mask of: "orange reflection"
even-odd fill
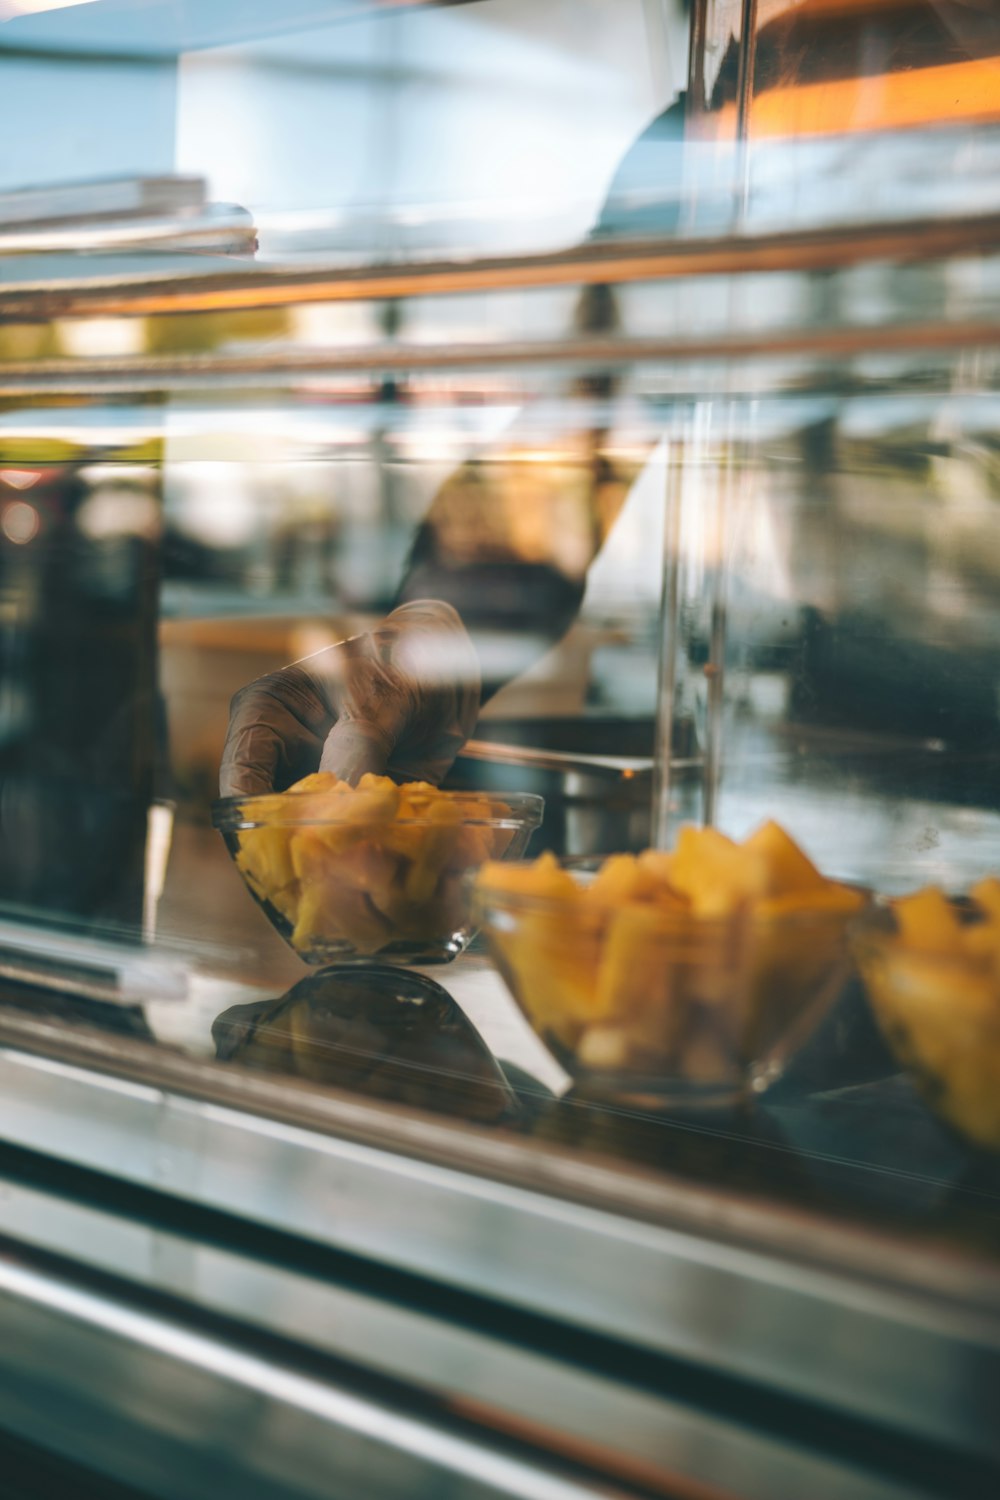
[[[757,138],[856,132],[963,121],[1000,119],[1000,66],[994,58],[906,71],[825,81],[791,88],[778,88],[758,94],[750,108],[751,134]],[[735,105],[731,109],[735,121]]]

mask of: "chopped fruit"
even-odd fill
[[[348,942],[360,953],[375,953],[388,941],[392,930],[388,921],[365,893],[325,873],[321,867],[302,889],[292,941],[296,948],[308,951],[323,942],[342,940]]]
[[[675,1046],[677,1025],[685,1010],[679,992],[683,984],[682,962],[678,964],[678,945],[683,953],[683,945],[672,944],[670,925],[662,905],[625,905],[612,914],[604,935],[595,998],[595,1016],[612,1019],[630,1030],[638,1021],[648,1033],[652,1023],[654,1033],[648,1036],[649,1049],[659,1060],[670,1056]],[[686,915],[685,909],[678,904],[677,909]]]
[[[892,902],[896,932],[876,931],[861,938],[858,945],[859,964],[874,1011],[887,1041],[902,1065],[911,1071],[930,1108],[958,1132],[977,1145],[1000,1151],[1000,881],[991,877],[971,888],[972,907],[955,904],[938,888],[928,888]]]
[[[245,831],[241,836],[237,864],[246,877],[260,894],[269,897],[287,889],[297,879],[292,861],[289,841],[283,828],[261,827]]]
[[[654,868],[629,854],[611,855],[591,882],[588,894],[592,899],[613,904],[630,901],[642,901],[656,899],[669,889],[663,879],[657,875]]]
[[[327,793],[333,791],[341,791],[347,788],[348,784],[342,782],[331,772],[324,772],[320,771],[306,776],[289,789],[292,794],[299,795],[306,793]]]
[[[671,877],[673,858],[671,854],[658,850],[646,850],[638,855],[637,860],[640,869],[651,877],[657,884],[669,886],[671,882]]]
[[[544,900],[575,899],[578,893],[578,887],[572,876],[562,868],[554,855],[547,851],[532,863],[523,865],[489,862],[483,865],[479,875],[479,884],[483,887]]]
[[[760,861],[766,873],[766,894],[772,896],[825,890],[830,884],[787,833],[775,821],[767,821],[743,843],[742,849]]]
[[[741,846],[712,829],[683,828],[675,850],[611,855],[590,882],[576,879],[549,854],[530,865],[483,865],[476,885],[487,939],[502,972],[535,1028],[554,1044],[569,1066],[667,1076],[707,1086],[740,1087],[748,1064],[782,1043],[793,1024],[799,1029],[834,997],[848,970],[846,928],[867,899],[861,892],[825,879],[782,829],[769,822]]]
[[[991,922],[1000,922],[1000,880],[995,877],[989,877],[974,885],[970,892],[970,896],[982,909]]]
[[[962,949],[972,962],[987,970],[994,970],[1000,978],[1000,923],[987,920],[969,923],[962,930]]]
[[[1000,984],[996,970],[984,971],[981,967],[903,947],[898,939],[881,955],[860,956],[861,967],[872,1004],[886,1039],[903,1065],[911,1070],[931,1109],[973,1142],[1000,1151]]]
[[[584,918],[573,925],[554,922],[548,912],[527,909],[512,929],[491,932],[491,947],[499,967],[515,995],[524,997],[529,1018],[542,1034],[548,1034],[565,1047],[574,1048],[584,1025],[597,1018],[596,979],[601,937],[599,925]]]
[[[832,882],[825,882],[822,888],[799,893],[789,893],[766,897],[755,903],[754,910],[755,917],[762,920],[779,921],[796,913],[843,915],[859,911],[866,901],[865,895],[856,888]]]
[[[348,821],[353,824],[362,824],[370,822],[390,822],[399,814],[401,797],[399,789],[390,779],[365,775],[359,784],[349,802]]]
[[[839,972],[845,949],[845,927],[864,905],[867,897],[854,888],[827,881],[823,888],[768,897],[755,904],[754,915],[750,994],[768,996],[768,1005],[757,1007],[748,1019],[745,1046],[749,1054],[759,1054],[779,1039],[789,1019],[795,1017],[803,1006],[803,997],[823,994],[828,974]]]
[[[339,954],[374,954],[393,943],[450,940],[466,920],[462,875],[489,859],[500,860],[515,836],[509,806],[479,794],[447,794],[425,782],[399,786],[389,778],[368,774],[354,787],[325,771],[305,777],[286,793],[256,799],[245,808],[254,825],[238,831],[235,859],[253,894],[279,915],[287,939],[309,961],[324,961]]]
[[[962,945],[962,930],[956,909],[940,890],[928,887],[911,896],[901,898],[892,904],[902,940],[911,947],[942,952],[960,952]]]
[[[613,903],[617,901],[627,901],[635,897],[641,877],[637,860],[632,854],[617,854],[607,859],[591,883],[590,894],[595,898]]]
[[[701,917],[726,917],[752,897],[765,894],[767,887],[766,871],[763,861],[715,830],[686,827],[681,829],[671,868],[671,882],[674,888],[689,898],[694,914]]]

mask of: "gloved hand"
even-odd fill
[[[471,733],[480,709],[480,672],[476,652],[455,609],[440,600],[417,600],[398,607],[370,634],[354,637],[249,684],[234,696],[220,774],[222,795],[250,795],[284,789],[319,767],[355,784],[366,771],[438,784]]]

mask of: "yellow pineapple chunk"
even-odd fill
[[[596,979],[600,953],[601,923],[579,910],[566,914],[542,910],[524,912],[514,930],[492,932],[492,946],[512,989],[539,1032],[548,1032],[565,1045],[573,1046],[583,1026],[597,1018]]]
[[[628,901],[635,891],[638,880],[638,863],[634,856],[629,854],[611,855],[604,863],[587,889],[587,894],[595,899],[610,903]]]
[[[631,902],[642,902],[656,897],[663,888],[662,882],[658,881],[652,871],[631,854],[611,855],[603,864],[593,880],[584,890],[585,896],[594,901],[606,904],[619,904]]]
[[[392,928],[372,898],[372,890],[385,883],[386,868],[380,868],[371,847],[356,840],[354,847],[331,847],[329,834],[340,831],[323,827],[298,829],[292,841],[293,864],[302,889],[292,941],[297,948],[307,950],[324,941],[342,941],[350,943],[361,952],[374,952],[388,940]]]
[[[625,905],[611,914],[605,936],[594,997],[593,1019],[615,1017],[623,1020],[653,1008],[662,1010],[665,1030],[667,1026],[669,959],[668,937],[669,927],[663,911],[652,905]]]
[[[681,829],[671,865],[671,881],[676,890],[690,899],[693,914],[704,918],[725,917],[752,898],[764,894],[767,887],[767,871],[762,857],[739,846],[715,829],[688,826]]]
[[[306,776],[289,788],[289,792],[298,795],[308,793],[324,793],[335,792],[344,788],[349,789],[349,784],[340,781],[334,773],[319,771]]]
[[[296,948],[306,952],[315,946],[342,940],[361,953],[375,953],[391,939],[392,926],[364,892],[334,878],[317,878],[302,888],[292,941]]]
[[[987,920],[963,926],[961,932],[963,947],[965,952],[973,962],[987,968],[995,968],[1000,976],[1000,923]]]
[[[398,789],[399,799],[398,817],[403,819],[423,816],[431,802],[440,795],[437,788],[426,782],[403,783]],[[358,786],[361,786],[368,778],[364,776]]]
[[[881,1025],[901,1062],[912,1069],[932,1108],[968,1138],[995,1150],[1000,1148],[1000,991],[995,973],[957,965],[952,957],[903,947],[898,942],[885,958],[865,966],[865,980]]]
[[[243,830],[239,836],[239,851],[236,858],[237,864],[261,895],[267,898],[286,887],[296,878],[290,850],[291,829],[284,827],[264,827]]]
[[[576,901],[581,892],[572,876],[560,866],[554,855],[547,851],[531,864],[507,864],[491,861],[482,866],[478,879],[481,888],[539,899]]]
[[[402,794],[401,789],[390,777],[371,772],[363,774],[355,786],[351,790],[355,792],[383,792],[391,788],[398,796]]]
[[[821,891],[829,884],[791,837],[775,821],[767,821],[741,845],[744,852],[760,860],[765,874],[765,887],[761,893],[770,896],[780,896],[791,893]]]
[[[650,849],[642,852],[638,855],[638,863],[640,868],[658,887],[672,887],[672,876],[673,856],[663,851]]]
[[[779,921],[799,913],[806,917],[810,915],[842,917],[858,912],[865,903],[866,898],[862,892],[848,886],[834,882],[825,882],[821,888],[804,892],[769,896],[758,901],[754,907],[755,918],[760,921]]]
[[[984,911],[991,922],[1000,922],[1000,880],[995,877],[989,877],[977,883],[970,891],[970,896]]]
[[[829,881],[823,888],[765,898],[754,905],[750,952],[750,1005],[744,1046],[748,1055],[757,1054],[778,1039],[792,1018],[809,1002],[816,1003],[830,986],[842,983],[845,975],[845,929],[848,921],[866,902],[862,892]]]
[[[945,953],[960,951],[962,946],[962,930],[955,907],[939,889],[928,887],[912,895],[897,899],[893,904],[901,941],[909,947]]]
[[[393,820],[397,815],[401,796],[399,787],[388,778],[367,775],[362,777],[346,805],[346,814],[351,824],[384,823]]]
[[[439,826],[424,830],[424,837],[405,877],[404,887],[407,899],[414,903],[430,900],[436,891],[441,875],[449,863],[457,842],[458,830],[453,824],[443,823]]]

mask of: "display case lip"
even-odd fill
[[[348,264],[331,260],[307,265],[174,256],[100,254],[88,241],[88,255],[2,257],[0,316],[21,318],[231,311],[324,302],[355,302],[493,290],[610,283],[617,284],[754,273],[832,271],[872,261],[911,262],[1000,251],[1000,212],[931,219],[886,221],[759,234],[617,240],[594,239],[564,249],[525,254],[419,259],[375,264]],[[104,252],[114,252],[114,243],[105,241]]]
[[[694,365],[705,361],[780,360],[857,357],[870,353],[902,356],[939,350],[995,347],[1000,344],[1000,320],[971,319],[797,329],[765,333],[707,335],[703,338],[591,337],[486,343],[394,344],[335,350],[272,349],[262,354],[237,352],[9,362],[0,361],[0,399],[19,399],[33,396],[130,395],[175,391],[272,389],[283,382],[301,383],[351,375],[379,376],[394,373],[449,371],[481,372],[529,367],[584,367],[619,368],[637,364]]]
[[[0,1008],[0,1142],[50,1161],[226,1214],[252,1237],[255,1226],[441,1287],[457,1289],[646,1354],[754,1383],[895,1431],[995,1461],[1000,1453],[988,1392],[1000,1367],[1000,1276],[994,1263],[967,1251],[950,1254],[818,1213],[685,1182],[551,1145],[531,1143],[316,1086],[294,1084]]]
[[[838,1221],[821,1210],[805,1210],[737,1191],[689,1183],[671,1175],[610,1159],[494,1133],[464,1122],[441,1120],[400,1104],[370,1101],[340,1089],[263,1076],[86,1027],[42,1019],[0,1005],[0,1049],[55,1063],[133,1088],[184,1097],[196,1105],[240,1113],[254,1131],[291,1129],[381,1152],[464,1176],[475,1195],[512,1188],[635,1224],[689,1236],[756,1257],[769,1256],[799,1270],[867,1287],[871,1293],[928,1296],[945,1318],[995,1318],[995,1343],[1000,1351],[1000,1269],[987,1258],[964,1253],[941,1254],[880,1228]],[[45,1146],[20,1137],[12,1143],[45,1151]],[[989,1342],[988,1328],[982,1324],[978,1331]],[[106,1163],[82,1163],[103,1171]]]

